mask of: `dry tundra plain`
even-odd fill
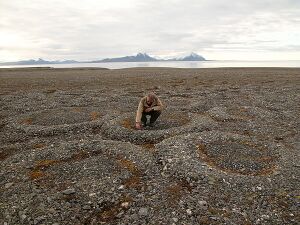
[[[57,69],[48,68],[25,68],[21,69],[0,69],[0,224],[49,224],[53,225],[72,224],[234,224],[240,225],[263,224],[299,224],[300,188],[300,142],[299,129],[300,69],[284,68],[227,68],[205,69],[139,68],[111,70],[98,68]],[[140,131],[134,129],[135,114],[140,97],[153,90],[161,99],[165,107],[155,126]]]

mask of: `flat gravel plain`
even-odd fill
[[[55,69],[51,68],[24,68],[20,69],[0,69],[0,225],[25,224],[61,225],[66,224],[221,224],[243,225],[260,224],[299,224],[300,188],[300,137],[299,133],[300,121],[300,69],[290,68],[227,68],[205,69],[141,68],[111,70],[98,68]],[[166,106],[154,127],[146,127],[142,130],[134,129],[135,115],[140,98],[151,91],[155,92]]]

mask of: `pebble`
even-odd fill
[[[123,185],[122,185],[118,188],[118,190],[122,190],[126,187]]]
[[[6,189],[10,188],[14,183],[12,182],[8,183],[6,183],[5,186]]]
[[[262,187],[258,186],[257,185],[257,190],[262,190]]]
[[[90,210],[92,208],[88,205],[84,205],[83,208],[85,210]]]
[[[206,201],[198,201],[199,207],[202,209],[207,209],[208,207],[208,205]]]
[[[186,211],[188,215],[192,215],[192,213],[191,209],[187,209]]]
[[[130,207],[129,206],[129,202],[123,202],[121,205],[121,207],[126,208]]]
[[[67,189],[62,192],[62,193],[66,195],[74,194],[75,193],[75,189]]]
[[[138,214],[141,216],[147,216],[148,214],[148,209],[146,208],[140,208]]]
[[[265,220],[268,220],[269,219],[269,215],[262,215],[261,218]]]

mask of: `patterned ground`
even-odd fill
[[[296,224],[299,219],[299,160],[299,129],[300,69],[274,68],[173,69],[163,68],[142,68],[115,70],[92,69],[0,69],[0,159],[1,163],[0,178],[0,223],[5,224],[286,224]],[[135,114],[139,100],[149,91],[155,91],[164,103],[165,109],[153,128],[148,126],[143,130],[134,130]]]

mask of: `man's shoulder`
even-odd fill
[[[145,96],[141,98],[140,101],[141,102],[145,102],[147,97],[148,96]]]

